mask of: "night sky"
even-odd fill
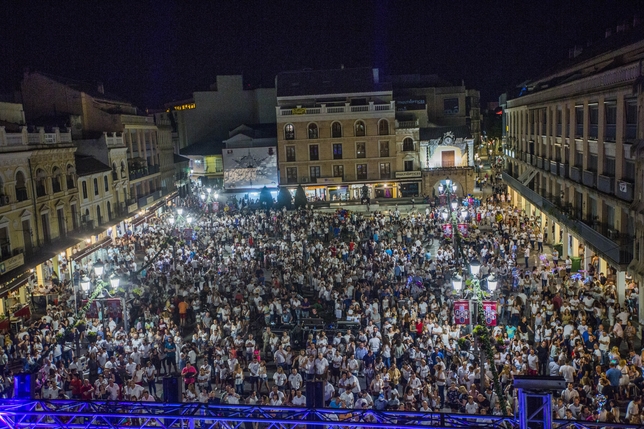
[[[606,29],[626,20],[632,24],[633,14],[644,18],[641,1],[456,1],[423,0],[323,1],[212,1],[194,2],[178,0],[132,1],[50,1],[8,0],[0,12],[0,92],[7,93],[17,87],[24,68],[92,82],[103,81],[106,91],[130,100],[140,107],[157,108],[170,101],[189,97],[192,91],[207,89],[217,74],[243,74],[251,86],[272,86],[275,74],[283,70],[370,66],[381,67],[385,73],[413,73],[436,74],[457,84],[463,79],[468,87],[481,90],[483,102],[495,100],[507,88],[534,77],[567,58],[569,47],[603,39]]]

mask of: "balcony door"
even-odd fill
[[[454,167],[455,165],[455,152],[453,151],[442,151],[441,154],[441,166],[444,167]]]
[[[30,220],[22,220],[22,228],[25,253],[26,256],[30,256],[33,252],[32,240],[31,231]]]

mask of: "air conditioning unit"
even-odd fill
[[[307,183],[309,182],[309,178],[307,177],[303,177],[301,181],[303,183]]]

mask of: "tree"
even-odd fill
[[[290,192],[286,188],[282,187],[279,191],[277,198],[277,208],[282,209],[280,208],[286,207],[287,210],[290,210],[292,207],[292,198]]]
[[[301,185],[299,185],[296,191],[295,198],[295,207],[299,209],[305,207],[307,203],[307,200],[305,192]]]
[[[273,201],[272,196],[270,192],[266,186],[264,186],[260,192],[260,205],[262,209],[266,209],[267,210],[271,208],[273,204]]]

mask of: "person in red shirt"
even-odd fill
[[[94,387],[90,384],[89,379],[85,379],[82,386],[80,390],[82,400],[91,400],[93,395]]]
[[[416,333],[418,336],[422,336],[423,330],[423,323],[420,318],[416,321],[415,325]]]
[[[72,395],[72,399],[80,399],[81,397],[81,389],[83,385],[83,382],[79,379],[77,375],[73,375],[70,383]]]

